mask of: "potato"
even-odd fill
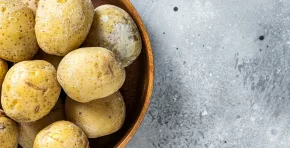
[[[28,6],[33,12],[35,14],[37,9],[38,1],[40,0],[22,0],[22,2]]]
[[[8,66],[7,62],[2,59],[0,59],[0,85],[1,87],[2,85],[3,81],[6,74],[8,70]],[[0,86],[0,91],[1,93],[1,88]]]
[[[69,98],[66,99],[65,107],[65,111],[67,119],[72,122],[79,126],[86,134],[90,138],[96,138],[114,133],[115,132],[120,129],[125,119],[125,110],[126,110],[124,101],[122,96],[119,91],[105,98],[94,100],[90,102],[86,103],[80,103],[73,100]]]
[[[114,52],[120,59],[124,67],[129,65],[138,57],[141,52],[142,46],[142,41],[137,27],[134,21],[128,13],[122,9],[118,7],[111,5],[103,5],[96,8],[93,23],[89,34],[84,42],[84,46],[89,47],[103,47],[108,49]]]
[[[85,39],[90,29],[93,20],[94,10],[91,0],[39,0],[38,7],[36,15],[36,23],[35,27],[36,35],[38,43],[41,48],[45,52],[49,54],[60,56],[64,56],[69,52],[79,47]]]
[[[57,121],[39,132],[36,137],[34,143],[34,147],[32,148],[89,148],[89,142],[87,137],[83,131],[73,123],[66,121]]]
[[[10,68],[5,77],[2,87],[1,103],[6,115],[18,122],[30,122],[35,121],[40,119],[49,113],[56,103],[59,97],[61,90],[61,88],[57,81],[56,76],[56,71],[54,67],[49,63],[45,61],[40,60],[36,60],[32,61],[26,61],[20,62],[16,64],[11,68]]]
[[[59,64],[63,57],[59,56],[51,55],[44,52],[43,50],[39,49],[37,53],[34,57],[33,59],[36,60],[44,60],[50,63],[57,69]]]
[[[1,109],[0,111],[0,147],[3,148],[17,148],[18,144],[18,134],[19,136],[17,125],[14,121],[5,116],[5,114]]]
[[[35,22],[33,12],[23,3],[19,2],[19,0],[1,0],[0,3],[0,57],[5,60],[13,62],[17,62],[29,59],[33,57],[36,53],[38,48],[34,28]]]
[[[76,101],[85,103],[93,100],[109,96],[115,92],[123,85],[125,78],[125,71],[122,67],[121,62],[115,57],[114,53],[104,48],[96,47],[91,47],[89,48],[81,48],[73,51],[66,55],[62,60],[59,65],[57,72],[57,78],[60,84],[66,93],[69,97]]]
[[[7,62],[2,59],[0,59],[0,87],[1,85],[0,89],[0,93],[1,95],[1,90],[3,81],[6,74],[8,70],[8,66]],[[0,109],[2,109],[2,106],[0,102]]]
[[[54,107],[49,114],[39,120],[35,121],[36,122],[23,123],[19,123],[19,144],[24,148],[32,148],[33,146],[36,135],[43,129],[49,125],[57,121],[63,120],[65,119],[64,114],[64,107],[60,99],[59,99],[57,103]]]

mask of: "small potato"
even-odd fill
[[[2,86],[2,84],[4,80],[4,78],[8,70],[8,66],[7,62],[2,59],[0,59],[0,86]],[[0,88],[0,93],[1,91],[1,87]]]
[[[8,116],[16,121],[21,122],[30,122],[35,121],[40,119],[49,113],[56,103],[59,97],[61,90],[61,88],[57,81],[56,76],[56,71],[54,67],[49,63],[45,61],[39,60],[32,61],[26,61],[20,62],[14,65],[7,73],[4,80],[2,87],[1,103],[4,110],[7,115]]]
[[[40,0],[22,0],[22,2],[28,6],[33,12],[35,14],[37,9],[38,1]]]
[[[45,52],[49,54],[60,56],[64,56],[69,52],[79,47],[85,39],[90,29],[93,20],[94,10],[91,0],[39,0],[38,7],[36,15],[36,21],[35,30],[37,38],[38,43],[41,48]]]
[[[124,67],[129,65],[138,57],[141,52],[142,46],[142,41],[137,26],[132,18],[127,12],[120,8],[112,5],[103,5],[96,8],[93,23],[89,34],[84,42],[84,46],[89,47],[103,47],[108,49],[114,52],[121,61]]]
[[[89,48],[81,48],[73,51],[68,54],[64,57],[59,65],[57,72],[57,78],[60,84],[66,93],[69,97],[76,101],[85,103],[93,100],[109,96],[118,90],[123,84],[125,80],[125,71],[120,62],[115,56],[112,52],[104,48],[96,47]]]
[[[12,120],[5,116],[5,114],[1,109],[0,111],[0,148],[17,148],[18,144],[18,134],[19,136],[17,124]]]
[[[0,59],[0,87],[1,85],[0,90],[0,96],[1,94],[1,90],[4,79],[5,76],[8,70],[8,66],[7,62],[2,59]],[[0,102],[0,109],[2,109],[2,106]]]
[[[23,3],[18,0],[1,0],[0,3],[0,57],[5,60],[13,62],[17,62],[25,60],[30,59],[36,54],[38,47],[34,29],[35,23],[33,12]]]
[[[87,137],[85,133],[78,127],[74,124],[70,122],[66,121],[57,121],[39,132],[36,137],[34,143],[34,147],[32,148],[89,148],[89,142]]]
[[[19,123],[19,144],[24,148],[32,148],[33,146],[36,135],[43,129],[49,125],[57,121],[63,120],[65,119],[64,114],[64,106],[61,101],[60,98],[57,103],[54,107],[49,114],[39,120],[35,121],[36,122],[23,123]]]
[[[94,100],[90,102],[86,103],[80,103],[73,100],[69,98],[66,99],[65,107],[65,111],[67,119],[72,122],[79,126],[86,134],[90,138],[96,138],[114,133],[121,128],[124,122],[125,118],[125,104],[122,96],[119,91],[105,98]]]
[[[50,63],[57,69],[59,64],[63,57],[59,56],[51,55],[44,52],[43,50],[39,49],[37,53],[34,57],[33,59],[36,60],[44,60]]]

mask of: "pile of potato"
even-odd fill
[[[89,148],[89,138],[96,138],[114,133],[121,128],[125,118],[125,103],[119,90],[125,81],[126,74],[124,68],[131,64],[140,55],[142,44],[140,34],[135,23],[129,14],[120,8],[112,5],[103,5],[94,9],[91,0],[0,0],[0,66],[1,104],[3,110],[0,110],[0,148],[16,148],[19,144],[24,148]],[[62,89],[68,97],[60,99],[60,94]]]

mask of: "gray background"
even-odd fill
[[[132,148],[177,148],[181,147],[202,148],[290,148],[290,142],[290,17],[290,0],[132,0],[145,23],[151,38],[155,60],[155,87],[150,108],[142,125],[137,133],[127,147]],[[178,11],[174,11],[174,7],[178,7]]]

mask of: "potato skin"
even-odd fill
[[[17,123],[5,116],[5,114],[1,109],[0,111],[0,147],[3,148],[17,148],[18,144],[18,134],[19,136],[18,130]]]
[[[84,46],[89,47],[103,47],[108,49],[114,52],[121,61],[124,67],[129,65],[138,57],[141,52],[142,46],[142,41],[137,27],[134,21],[130,15],[125,11],[117,6],[109,5],[101,5],[95,9],[95,13],[93,23],[89,34],[84,42]]]
[[[36,137],[34,143],[34,147],[32,148],[89,148],[89,142],[87,137],[83,131],[73,123],[66,121],[57,121],[39,132]]]
[[[35,14],[37,9],[38,1],[40,0],[22,0],[22,2],[28,6],[33,12]]]
[[[4,79],[5,76],[8,71],[8,66],[7,62],[0,58],[0,87],[1,85],[0,90],[0,97],[1,95],[1,90]],[[2,106],[0,102],[0,109],[2,109]]]
[[[0,59],[0,86],[2,86],[2,84],[4,80],[4,78],[6,74],[8,71],[8,66],[7,62],[2,59]],[[1,87],[0,88],[0,93],[1,91]]]
[[[36,15],[36,22],[35,29],[37,40],[39,45],[43,51],[49,54],[60,56],[64,56],[69,52],[79,47],[85,39],[90,29],[93,20],[94,10],[91,0],[39,0],[38,7]]]
[[[65,105],[65,111],[67,119],[72,122],[79,126],[86,134],[90,138],[96,138],[114,133],[121,128],[124,122],[125,118],[125,114],[126,110],[124,101],[122,96],[119,91],[105,98],[94,100],[90,102],[86,103],[80,103],[73,100],[67,97]]]
[[[61,56],[57,56],[48,54],[43,51],[44,50],[39,49],[37,53],[33,58],[35,60],[44,60],[50,63],[57,69],[59,64],[63,57]]]
[[[69,97],[76,101],[85,103],[93,100],[109,96],[118,90],[123,84],[125,80],[125,71],[122,67],[121,62],[115,57],[114,53],[104,48],[96,47],[91,47],[89,48],[81,48],[73,51],[66,55],[62,60],[59,65],[57,72],[57,78],[60,84],[66,93]]]
[[[49,113],[56,103],[58,99],[60,94],[61,88],[57,81],[56,76],[56,71],[54,67],[49,63],[45,61],[41,60],[35,60],[33,61],[26,61],[20,62],[16,64],[11,68],[10,68],[5,77],[2,87],[1,103],[4,110],[7,116],[18,122],[30,122],[35,121],[40,119]]]
[[[17,62],[25,60],[30,59],[36,54],[38,47],[34,29],[35,23],[33,12],[23,3],[19,2],[19,0],[8,0],[4,1],[0,1],[0,58],[13,62]]]
[[[64,103],[63,105],[60,99],[59,99],[57,103],[48,115],[45,116],[39,120],[35,121],[36,122],[23,123],[19,123],[19,144],[24,148],[32,148],[33,146],[36,135],[43,129],[49,125],[57,121],[60,121],[65,119],[64,114]]]

